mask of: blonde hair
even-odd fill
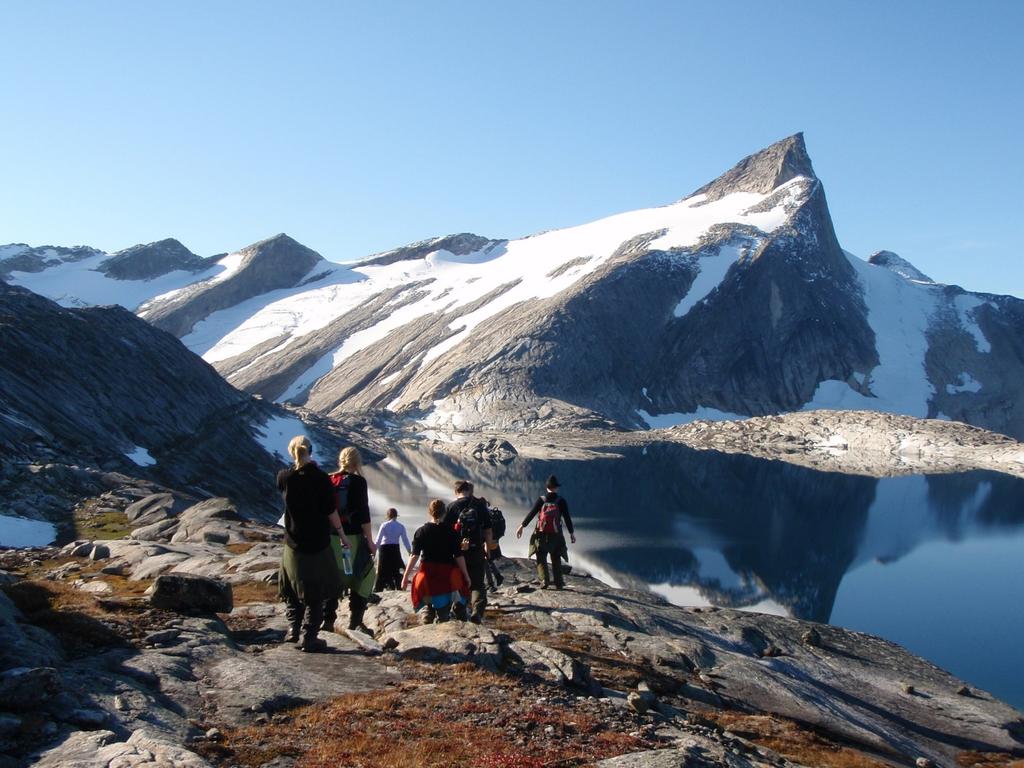
[[[352,445],[341,450],[338,457],[339,465],[338,472],[342,471],[352,474],[361,474],[362,464],[361,456],[358,449]]]
[[[288,448],[288,452],[294,463],[296,470],[309,461],[312,450],[312,446],[310,441],[305,435],[299,435],[294,437],[289,441]]]
[[[445,513],[446,507],[445,502],[440,499],[435,499],[430,502],[428,509],[430,516],[436,519]]]

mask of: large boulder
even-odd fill
[[[234,505],[227,498],[213,498],[192,506],[180,514],[178,527],[171,539],[171,543],[181,543],[192,542],[199,543],[213,541],[219,544],[245,540],[240,531],[241,519]]]
[[[32,711],[41,708],[56,694],[62,690],[62,681],[56,669],[49,667],[39,667],[35,668],[19,667],[0,672],[0,701],[5,709],[16,711]]]
[[[174,766],[178,768],[209,768],[209,764],[197,754],[174,742],[165,735],[148,730],[138,729],[125,741],[120,741],[114,732],[107,730],[72,733],[59,745],[36,756],[33,765],[43,768],[64,768],[71,765],[80,768],[108,768],[112,766]]]
[[[179,573],[169,573],[157,577],[154,583],[150,602],[155,607],[182,613],[230,613],[233,608],[233,597],[231,585],[226,582],[216,579]]]

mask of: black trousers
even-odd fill
[[[546,560],[550,559],[554,583],[556,587],[560,588],[564,586],[562,568],[561,553],[564,546],[564,538],[559,534],[539,534],[536,543],[536,552],[538,576],[546,587],[550,582]]]
[[[349,595],[349,606],[350,612],[349,629],[354,629],[362,623],[368,604],[367,599],[350,590]],[[333,631],[339,605],[339,598],[334,598],[323,603],[321,620],[326,628]]]
[[[287,594],[285,598],[286,606],[286,616],[293,631],[297,634],[301,630],[302,634],[301,641],[304,645],[316,638],[323,620],[324,601],[315,594],[311,594],[308,584],[306,590],[307,603],[301,600],[293,593]]]
[[[405,564],[402,558],[399,544],[384,544],[379,547],[376,581],[374,587],[375,593],[387,589],[399,589],[403,573],[405,568]]]
[[[487,562],[482,548],[478,547],[463,552],[470,579],[471,596],[469,610],[469,619],[475,621],[482,621],[487,603],[487,594],[485,576]]]

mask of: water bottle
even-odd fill
[[[351,576],[353,572],[352,562],[350,550],[349,548],[343,548],[342,553],[342,561],[343,571],[346,576]]]

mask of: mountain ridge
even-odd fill
[[[225,257],[195,279],[142,302],[139,315],[181,337],[237,387],[333,416],[373,409],[440,430],[519,429],[588,425],[641,428],[710,417],[733,418],[826,407],[862,409],[961,420],[1016,436],[1024,435],[1023,301],[935,284],[898,255],[881,251],[866,262],[843,251],[836,236],[822,181],[815,174],[803,137],[799,132],[756,152],[681,201],[514,240],[495,240],[468,233],[433,238],[370,256],[351,265],[334,265],[282,234]],[[15,273],[24,285],[40,279]]]

